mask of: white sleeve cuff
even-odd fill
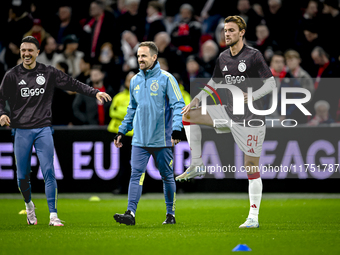
[[[199,101],[200,102],[201,102],[202,96],[202,95],[207,94],[203,89],[200,93],[195,96],[195,99],[196,97]],[[216,88],[215,86],[216,84],[211,78],[207,84],[213,88],[215,89]],[[206,86],[203,88],[211,93],[213,93],[213,91],[208,87]]]
[[[259,99],[271,92],[276,86],[275,78],[273,76],[265,80],[263,86],[254,92],[253,91],[253,95],[254,101]]]

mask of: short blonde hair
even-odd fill
[[[322,106],[325,106],[327,109],[328,110],[330,109],[330,105],[327,101],[323,100],[320,100],[316,102],[314,106],[315,111],[318,107]]]
[[[227,24],[225,23],[233,22],[237,24],[239,28],[240,31],[248,29],[247,28],[247,27],[246,23],[242,17],[235,15],[233,16],[229,16],[225,19],[224,23]]]
[[[293,50],[287,50],[284,55],[284,56],[286,59],[290,59],[294,58],[301,59],[300,55],[297,51]]]
[[[140,43],[139,48],[142,47],[148,47],[151,55],[152,55],[156,54],[158,57],[158,48],[154,42],[150,41],[147,41]]]

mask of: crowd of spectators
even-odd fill
[[[1,79],[6,71],[20,63],[20,42],[23,37],[29,35],[36,37],[41,44],[41,52],[36,61],[54,66],[75,78],[113,96],[118,94],[121,98],[126,92],[125,80],[138,71],[136,53],[140,42],[148,40],[155,42],[159,49],[159,58],[163,67],[173,74],[181,85],[181,90],[189,102],[190,82],[197,78],[208,78],[212,76],[216,60],[220,53],[226,49],[224,38],[224,18],[230,15],[239,15],[247,22],[247,29],[245,39],[246,44],[262,52],[276,80],[279,91],[281,87],[300,87],[308,89],[313,97],[306,106],[313,116],[303,116],[297,107],[287,107],[287,116],[282,116],[277,112],[278,119],[295,118],[301,123],[314,124],[340,122],[340,85],[337,81],[340,75],[339,68],[340,48],[338,44],[337,30],[340,26],[339,0],[232,0],[228,1],[222,0],[161,0],[157,1],[141,0],[84,0],[80,1],[2,0],[0,24],[3,31],[0,35],[0,75]],[[53,125],[84,125],[88,124],[107,125],[115,114],[110,112],[120,107],[110,107],[109,103],[102,105],[94,100],[69,92],[56,89],[53,107]],[[266,107],[270,107],[271,99],[266,97]],[[301,95],[291,94],[292,98],[297,98]]]

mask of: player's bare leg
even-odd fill
[[[259,161],[260,157],[254,157],[245,155],[244,160],[244,165],[247,172],[248,179],[249,185],[248,193],[249,191],[250,209],[249,214],[246,221],[241,225],[240,224],[239,228],[259,228],[258,217],[261,200],[262,194],[262,181],[260,176],[259,167]]]
[[[186,180],[191,179],[197,176],[205,176],[205,171],[202,160],[201,143],[202,136],[201,131],[199,124],[202,125],[213,126],[213,122],[209,114],[203,115],[201,113],[201,108],[191,109],[183,114],[182,118],[187,138],[191,151],[191,165],[186,170],[183,174],[176,177],[176,181],[182,181]]]
[[[182,120],[188,122],[192,122],[193,124],[197,124],[211,126],[212,128],[213,124],[213,121],[209,114],[207,113],[206,115],[202,115],[201,110],[202,112],[201,108],[196,108],[198,109],[192,109],[188,112],[184,114],[183,115]]]

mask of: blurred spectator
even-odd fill
[[[201,34],[201,24],[194,19],[193,12],[194,11],[191,5],[187,4],[183,4],[180,8],[180,20],[174,27],[171,33],[171,40],[172,44],[178,48],[186,57],[192,54],[197,54],[199,51],[199,45]]]
[[[322,13],[325,14],[323,15],[321,24],[322,24],[321,36],[327,40],[327,47],[328,53],[330,56],[330,58],[335,58],[336,60],[340,56],[340,52],[338,44],[338,34],[334,32],[334,28],[339,28],[340,24],[339,0],[326,0],[324,1],[323,2],[323,9]]]
[[[322,43],[318,40],[319,38],[319,33],[317,27],[315,23],[308,21],[310,22],[305,22],[305,27],[304,25],[303,31],[305,38],[309,43],[313,43],[315,45],[319,45]]]
[[[57,61],[56,62],[57,52],[56,54],[57,45],[55,40],[52,36],[48,36],[42,42],[41,47],[41,51],[38,56],[37,59],[38,62],[48,65],[52,65],[56,63]]]
[[[321,101],[317,101],[314,106],[315,114],[314,118],[308,122],[308,125],[311,126],[316,126],[322,124],[329,124],[334,123],[334,121],[330,115],[329,112],[330,106],[328,102],[324,100],[319,100]]]
[[[182,78],[181,78],[180,74],[177,73],[173,73],[173,75],[175,78],[179,86],[183,99],[185,103],[185,105],[187,105],[191,102],[192,98],[191,99],[190,93],[187,92],[184,87]]]
[[[31,29],[26,33],[25,33],[23,37],[30,36],[32,36],[36,38],[39,42],[39,44],[48,37],[50,36],[50,34],[46,32],[46,30],[42,27],[40,19],[34,19],[33,21],[33,25]]]
[[[282,52],[281,51],[278,51],[274,52],[270,62],[270,69],[273,75],[276,80],[277,84],[281,84],[280,83],[285,76],[286,76],[287,72],[285,64],[285,60]]]
[[[190,103],[191,102],[191,98],[190,94],[186,91],[183,85],[183,82],[181,76],[177,73],[173,73],[173,75],[176,79],[178,84],[184,101],[186,105]],[[169,68],[167,60],[164,58],[158,58],[158,61],[162,70],[169,71]]]
[[[235,14],[241,16],[245,21],[247,25],[247,29],[246,38],[247,41],[256,41],[256,35],[255,31],[257,25],[261,24],[262,20],[262,16],[261,18],[253,9],[250,5],[250,4],[249,0],[238,0],[237,7],[238,12]]]
[[[314,62],[318,67],[318,71],[316,77],[316,79],[314,85],[315,90],[317,89],[321,80],[321,77],[325,78],[336,77],[336,71],[332,65],[330,67],[330,61],[328,53],[322,48],[318,46],[316,46],[311,53],[311,56]]]
[[[154,23],[165,19],[174,21],[165,24],[168,33],[162,32],[155,34],[153,38],[158,47],[160,63],[165,57],[170,73],[179,73],[188,89],[190,77],[195,81],[196,74],[188,75],[186,68],[186,58],[190,55],[201,56],[193,58],[199,61],[199,72],[204,71],[211,72],[210,67],[212,62],[202,49],[211,43],[206,42],[206,33],[216,41],[220,53],[226,49],[224,35],[224,23],[220,19],[237,13],[246,19],[248,25],[247,32],[247,43],[261,51],[269,64],[271,59],[274,67],[277,57],[271,58],[274,51],[291,48],[297,50],[289,57],[285,55],[288,69],[272,68],[280,86],[295,86],[295,77],[301,86],[310,90],[317,88],[308,107],[313,113],[316,100],[324,100],[329,102],[330,107],[329,111],[332,118],[338,120],[333,113],[338,109],[336,96],[339,89],[330,77],[338,77],[336,61],[340,54],[340,49],[337,44],[337,34],[334,29],[338,27],[340,18],[338,0],[307,0],[301,1],[283,0],[262,0],[258,1],[242,0],[227,2],[227,9],[225,0],[189,0],[184,2],[180,0],[163,0],[157,1],[123,0],[112,1],[100,0],[87,0],[79,4],[72,1],[52,2],[38,0],[20,1],[6,1],[2,3],[2,23],[4,30],[0,38],[0,75],[20,62],[20,41],[26,32],[35,27],[32,32],[41,42],[41,51],[36,61],[50,65],[59,61],[65,62],[66,58],[56,60],[55,41],[51,35],[42,41],[43,34],[48,32],[62,44],[65,36],[75,34],[79,40],[78,51],[82,51],[90,56],[94,49],[94,57],[90,60],[102,65],[107,74],[104,85],[111,86],[117,92],[124,76],[131,70],[138,69],[136,50],[144,35],[150,34]],[[88,78],[90,65],[89,60],[85,55],[86,61],[74,65],[85,67],[79,69],[77,78],[85,82]],[[260,24],[253,28],[257,22],[250,21],[254,12],[256,17],[266,19],[266,25]],[[67,67],[62,62],[59,67],[73,73],[73,63],[68,62]],[[304,70],[316,79],[312,89],[310,79],[305,78]],[[320,48],[311,54],[316,45],[327,50],[326,56]],[[159,7],[165,5],[163,19],[159,13]],[[256,34],[256,40],[250,40],[250,34]],[[178,12],[178,7],[185,4],[183,9]],[[36,31],[42,29],[41,23],[46,32]],[[193,36],[192,30],[197,32],[197,36]],[[137,38],[131,31],[138,33]],[[120,35],[126,29],[131,30]],[[285,66],[281,60],[279,66]],[[54,23],[52,17],[58,18]],[[190,66],[196,67],[194,61]],[[119,17],[118,25],[115,17]],[[190,17],[190,21],[186,21],[186,17]],[[123,59],[122,49],[124,53],[124,68]],[[148,13],[148,23],[145,19]],[[69,124],[62,120],[62,124]],[[177,30],[172,30],[175,25]],[[64,104],[61,109],[66,109]],[[146,37],[145,40],[153,40]],[[179,32],[184,34],[178,36]]]
[[[224,22],[220,23],[219,23],[216,29],[215,34],[215,39],[218,45],[219,49],[219,54],[223,52],[223,51],[227,49],[225,38],[224,26]]]
[[[212,40],[206,40],[208,41],[204,42],[201,48],[201,56],[200,61],[202,66],[204,70],[212,76],[216,64],[216,60],[218,56],[219,50],[217,44]]]
[[[110,107],[110,117],[112,118],[107,128],[109,132],[117,134],[118,132],[119,127],[121,124],[127,112],[127,108],[129,104],[130,100],[130,94],[129,90],[130,86],[130,82],[132,78],[137,73],[131,72],[129,72],[126,77],[123,86],[123,91],[120,92],[114,96]],[[133,134],[133,129],[126,134],[126,135],[131,137]]]
[[[109,64],[112,60],[114,57],[114,53],[112,48],[112,44],[108,42],[105,42],[101,47],[100,55],[99,58],[99,62],[103,65]]]
[[[4,54],[5,65],[5,69],[6,71],[13,67],[17,65],[17,62],[20,57],[20,51],[21,39],[17,40],[17,39],[15,36],[9,43],[5,50],[3,50],[2,54]]]
[[[127,11],[126,8],[125,4],[125,0],[118,0],[114,3],[113,4],[113,12],[116,18],[120,17],[123,14]]]
[[[285,65],[285,59],[281,51],[275,51],[270,62],[270,68],[273,75],[275,79],[278,90],[278,99],[276,111],[270,115],[269,115],[267,119],[275,119],[279,118],[281,121],[285,119],[292,119],[296,120],[300,124],[307,123],[307,117],[293,104],[289,104],[286,108],[286,114],[281,117],[281,88],[302,88],[299,82]],[[268,109],[271,108],[273,103],[272,98],[272,92],[263,97],[264,109]],[[287,98],[291,99],[295,99],[302,98],[304,94],[298,93],[288,93]]]
[[[178,22],[178,7],[185,3],[190,5],[194,11],[193,15],[195,20],[199,20],[201,18],[197,15],[200,15],[207,1],[205,0],[184,0],[186,1],[180,0],[165,0],[165,7],[167,19],[168,17],[171,24],[173,22]],[[212,16],[214,11],[216,10],[215,6],[215,4],[212,9],[214,9],[211,13]],[[214,2],[217,1],[221,2],[221,1],[225,3],[223,0],[214,0]],[[217,5],[216,7],[220,7],[222,5]],[[221,9],[218,9],[219,12],[221,12]]]
[[[315,64],[319,67],[316,79],[314,85],[315,91],[314,96],[308,105],[310,110],[313,115],[314,109],[314,104],[320,100],[324,100],[328,102],[330,106],[330,111],[329,109],[330,116],[334,119],[336,118],[336,114],[339,104],[340,97],[339,88],[339,84],[337,80],[339,67],[338,63],[334,61],[330,61],[328,53],[321,47],[317,46],[313,50],[311,54]]]
[[[139,42],[143,41],[145,22],[143,15],[142,15],[138,13],[138,9],[140,2],[140,0],[125,0],[126,9],[127,11],[118,18],[119,30],[121,34],[124,31],[128,30],[134,33],[137,37]]]
[[[319,1],[315,0],[310,0],[307,5],[307,9],[306,7],[304,14],[303,12],[303,18],[306,20],[314,19],[316,18],[318,13],[318,9]]]
[[[84,52],[86,54],[90,54],[91,58],[98,64],[101,49],[102,45],[107,42],[111,43],[113,52],[115,56],[122,56],[120,34],[117,26],[117,22],[113,13],[109,12],[105,10],[105,4],[101,1],[97,0],[90,3],[90,14],[91,18],[82,29],[88,34],[88,41],[90,42],[88,51]]]
[[[259,3],[254,3],[252,7],[253,7],[253,9],[259,17],[264,18],[264,13],[263,6]]]
[[[165,58],[161,58],[157,57],[159,58],[157,59],[160,65],[160,67],[161,69],[167,71],[168,73],[169,69],[169,68],[167,60]]]
[[[221,10],[225,8],[224,7],[225,2],[222,0],[207,0],[201,12],[200,16],[200,20],[202,23],[202,33],[205,34],[209,34],[213,37],[216,30],[216,29],[219,24],[224,21],[224,17],[221,14]],[[228,13],[235,13],[230,11],[231,8],[228,8]],[[229,16],[228,14],[224,12],[225,17]]]
[[[157,1],[151,1],[148,3],[147,12],[146,23],[145,27],[145,31],[143,40],[146,41],[154,41],[154,38],[157,33],[161,32],[166,30],[163,20],[162,9],[162,5]]]
[[[269,30],[267,26],[263,24],[261,24],[256,26],[256,35],[257,39],[255,43],[251,45],[253,46],[253,47],[258,49],[263,55],[268,64],[272,57],[274,52],[279,50],[279,47],[276,41],[273,40],[270,35]]]
[[[90,74],[91,66],[90,59],[89,57],[84,55],[80,60],[79,64],[80,74],[75,78],[78,80],[86,84],[90,84]]]
[[[306,7],[299,20],[297,26],[296,42],[295,43],[298,47],[304,39],[304,34],[300,32],[303,31],[306,23],[312,22],[316,25],[314,26],[319,26],[321,23],[319,17],[320,17],[319,8],[319,1],[317,0],[309,0]]]
[[[124,31],[122,35],[122,49],[124,56],[123,72],[128,72],[132,70],[138,70],[137,52],[139,44],[139,43],[138,39],[136,35],[130,31]]]
[[[81,35],[81,28],[79,23],[72,19],[72,8],[69,6],[65,5],[61,5],[58,10],[57,16],[58,16],[56,21],[51,25],[50,34],[54,37],[56,41],[58,46],[58,50],[61,51],[63,50],[63,42],[66,36],[73,34],[77,36],[79,38]]]
[[[199,60],[196,56],[192,55],[187,58],[186,67],[186,69],[187,73],[185,78],[186,78],[185,90],[190,91],[190,86],[193,86],[198,80],[196,79],[203,78],[209,78],[212,76],[204,70],[200,65],[200,61]]]
[[[132,78],[136,74],[133,72],[129,72],[126,77],[123,87],[123,91],[114,96],[110,107],[109,112],[111,120],[107,128],[109,132],[113,133],[113,137],[118,134],[118,130],[127,112],[127,110],[130,100],[130,92],[129,90],[130,86],[130,82]],[[130,162],[131,154],[131,142],[133,133],[133,129],[125,134],[125,142],[124,146],[120,148],[120,170],[117,177],[117,187],[114,191],[115,194],[125,194],[127,193],[130,176],[131,168]]]
[[[313,97],[314,91],[314,84],[312,79],[310,75],[300,66],[301,60],[300,55],[297,51],[293,50],[289,50],[284,53],[287,66],[292,75],[295,77],[301,86],[301,87],[306,89],[310,91],[311,92],[311,96]]]
[[[75,92],[71,92],[63,90],[58,88],[54,88],[54,91],[52,105],[52,124],[55,125],[73,125],[74,115],[73,116],[72,105],[73,101],[75,97]],[[59,70],[67,74],[68,74],[69,67],[68,67],[67,63],[61,61],[56,63],[55,62],[55,67]]]
[[[334,19],[338,21],[339,17],[339,1],[337,0],[324,0],[323,2],[324,6],[323,11],[324,14],[330,14]]]
[[[84,55],[84,53],[77,50],[79,45],[78,42],[78,38],[74,35],[69,35],[64,38],[63,44],[64,42],[64,49],[62,53],[58,54],[55,58],[55,62],[66,62],[69,68],[68,74],[72,76],[73,77],[75,77],[80,74],[80,70],[79,65],[81,59]]]
[[[287,5],[284,7],[281,0],[268,0],[269,11],[265,13],[265,20],[268,27],[273,40],[274,40],[280,44],[280,51],[284,51],[289,48],[293,47],[294,40],[291,39],[295,37],[295,29],[299,15],[295,13],[295,9]],[[288,26],[291,29],[287,29]]]
[[[0,62],[0,77],[3,77],[5,73],[5,68],[4,64]],[[18,61],[21,60],[22,63],[22,59],[20,58],[19,57]],[[18,64],[20,63],[16,63]]]
[[[193,79],[200,78],[207,78],[211,77],[200,65],[200,60],[199,62],[198,58],[193,55],[192,55],[190,56],[189,56],[186,63],[186,67],[189,79],[190,79],[191,82]]]
[[[156,45],[158,48],[158,57],[160,58],[164,58],[167,60],[169,67],[169,71],[170,73],[177,72],[181,74],[184,74],[185,68],[185,63],[183,59],[182,60],[181,52],[177,50],[174,46],[171,45],[171,40],[169,34],[165,32],[161,32],[157,34],[156,35],[154,41]]]
[[[315,64],[314,66],[313,60],[311,57],[311,53],[313,49],[317,46],[322,46],[323,44],[320,38],[317,25],[312,21],[306,21],[304,24],[303,31],[304,37],[302,42],[300,46],[298,47],[297,48],[300,53],[301,57],[303,61],[300,65],[313,77],[317,76],[316,75],[317,70]]]
[[[281,115],[281,102],[282,104],[281,98],[282,92],[281,94],[282,88],[301,88],[301,86],[299,82],[287,68],[287,72],[284,78],[281,80],[280,85],[278,92],[277,113],[282,116],[280,116],[280,121],[281,121],[285,119],[292,119],[298,122],[298,124],[303,124],[307,122],[307,118],[295,104],[288,104],[286,107],[286,113],[285,115]],[[294,99],[299,99],[304,97],[304,94],[300,93],[292,92],[290,92],[286,94],[286,99],[291,99],[295,101]]]
[[[30,5],[30,14],[33,19],[36,18],[40,17],[39,16],[37,9],[37,3],[33,0],[31,4]]]
[[[287,73],[285,65],[283,53],[281,51],[277,51],[275,52],[274,52],[272,57],[270,61],[270,69],[276,81],[277,88],[279,89],[281,85],[281,82],[286,75]],[[263,109],[267,110],[271,108],[272,104],[272,93],[269,93],[263,97]],[[277,110],[269,116],[267,117],[270,119],[275,118],[279,118],[279,111]]]
[[[5,74],[6,73],[4,64],[0,62],[0,77],[3,77]],[[4,109],[7,114],[10,114],[10,108],[8,100],[6,100],[5,103],[5,109]],[[22,58],[19,58],[17,61],[17,65],[22,63],[23,62]]]
[[[81,94],[77,94],[73,103],[73,110],[75,117],[79,120],[82,125],[105,125],[109,124],[110,120],[109,111],[110,106],[110,102],[101,103],[95,98],[88,97]],[[101,92],[107,92],[112,98],[115,94],[113,90],[109,85],[104,86],[105,73],[102,71],[100,66],[93,66],[90,72],[90,76],[91,84],[93,88],[97,89]]]
[[[51,29],[51,25],[53,24],[53,18],[55,18],[59,6],[61,2],[64,2],[64,0],[59,1],[55,1],[33,0],[21,0],[22,4],[26,5],[27,11],[29,12],[29,16],[33,19],[37,19],[35,18],[41,19],[45,29],[50,33]],[[69,2],[71,1],[67,0],[65,0]]]
[[[141,18],[145,21],[147,14],[146,9],[147,11],[148,3],[153,0],[140,0],[138,3],[137,13],[139,14]],[[126,8],[128,8],[127,5]]]
[[[31,15],[32,19],[41,18],[43,15],[42,9],[37,7],[39,6],[40,8],[40,5],[38,3],[39,0],[32,0],[31,4],[30,5],[30,17]]]
[[[12,40],[19,41],[23,38],[24,34],[32,28],[33,24],[33,20],[25,6],[23,4],[18,6],[14,5],[13,4],[9,10],[8,22],[4,27],[6,35],[10,35],[5,39],[5,45],[9,44],[9,40]]]
[[[108,82],[112,87],[114,91],[119,91],[119,87],[121,83],[122,69],[122,64],[121,57],[114,54],[112,43],[107,42],[102,45],[99,58],[99,62],[102,67],[102,71],[106,73],[107,74],[106,78]]]

